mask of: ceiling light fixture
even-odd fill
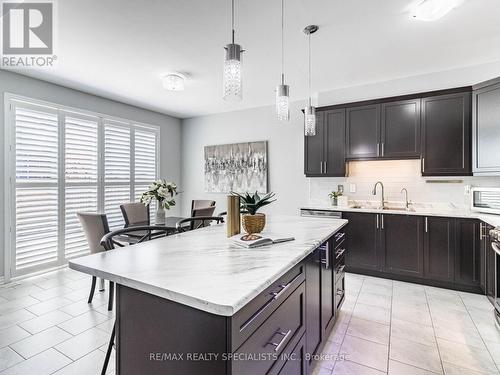
[[[418,20],[425,21],[435,21],[443,17],[447,14],[452,10],[462,4],[464,0],[424,0],[416,5],[413,9],[411,13],[412,17]]]
[[[316,136],[316,119],[315,108],[312,104],[311,91],[311,34],[315,33],[318,29],[318,26],[314,25],[308,25],[303,31],[308,37],[308,96],[308,103],[304,110],[304,132],[305,136]]]
[[[289,85],[285,85],[284,70],[284,0],[281,0],[281,84],[278,85],[276,89],[276,111],[277,117],[279,121],[289,121]]]
[[[185,81],[186,77],[184,74],[180,73],[170,73],[168,74],[162,78],[163,87],[167,90],[172,91],[183,91],[185,87]]]
[[[223,75],[223,99],[230,101],[238,101],[242,100],[242,77],[241,54],[243,51],[240,45],[234,43],[235,30],[234,29],[234,0],[231,0],[231,42],[225,46],[225,55]]]

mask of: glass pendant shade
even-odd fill
[[[289,85],[282,84],[277,86],[276,93],[276,111],[277,117],[279,121],[289,121],[290,116],[289,105]]]
[[[223,78],[223,99],[230,101],[238,101],[242,100],[242,83],[241,46],[237,44],[229,44],[224,47],[226,51],[225,56]]]
[[[304,112],[304,132],[305,136],[315,136],[316,134],[316,120],[315,107],[309,104],[305,109]]]

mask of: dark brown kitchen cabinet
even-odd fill
[[[473,135],[473,174],[486,176],[491,175],[500,176],[500,154],[498,151],[498,146],[500,142],[500,128],[499,124],[500,114],[500,78],[474,86],[472,107]]]
[[[307,353],[314,354],[316,353],[321,343],[322,339],[321,314],[321,254],[321,249],[316,249],[313,253],[309,255],[305,262],[305,269],[307,282],[306,283],[306,342],[305,344]],[[310,357],[307,366],[311,366],[312,358],[314,357]]]
[[[395,274],[414,277],[423,277],[423,222],[423,218],[419,216],[382,214],[380,221],[380,248],[385,250],[383,253],[383,271],[387,273]]]
[[[384,158],[395,159],[420,158],[420,143],[421,115],[420,111],[421,99],[406,100],[386,103],[381,104],[380,156]]]
[[[346,257],[346,261],[347,271],[351,270],[363,270],[378,271],[380,268],[380,259],[378,242],[379,232],[379,214],[345,212],[343,215],[349,222],[347,230],[348,240],[348,251]]]
[[[345,157],[345,109],[325,111],[317,112],[316,136],[305,136],[305,174],[309,177],[342,177],[346,176]]]
[[[464,219],[456,219],[456,237],[455,260],[455,283],[474,288],[474,287],[479,288],[481,280],[481,265],[480,261],[481,255],[480,228],[478,220]]]
[[[346,111],[346,159],[370,159],[380,157],[380,104],[362,106],[347,108]]]
[[[438,176],[471,175],[471,92],[459,93],[422,98],[422,154],[421,167],[423,176]]]
[[[455,269],[454,265],[455,257],[455,219],[443,217],[425,217],[424,228],[424,277],[427,279],[453,283],[454,279]]]

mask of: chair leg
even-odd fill
[[[101,278],[100,277],[100,281],[99,292],[101,292],[105,291],[105,280]]]
[[[98,279],[94,276],[92,276],[92,281],[90,294],[88,300],[89,305],[92,301],[94,295],[96,284],[96,279]]]
[[[101,374],[101,375],[105,375],[106,373],[113,346],[115,338],[115,334],[116,320],[115,322],[110,339],[107,350],[103,367]]]
[[[112,311],[113,307],[114,289],[114,282],[109,281],[109,296],[108,307],[108,311]]]

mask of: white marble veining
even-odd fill
[[[332,211],[345,212],[379,213],[387,214],[408,215],[433,216],[478,219],[492,226],[500,226],[500,215],[486,214],[459,208],[436,206],[430,204],[424,205],[414,205],[410,211],[406,211],[402,206],[400,210],[383,210],[373,207],[365,207],[363,203],[363,208],[343,207],[320,204],[307,204],[300,207],[303,209],[312,209]],[[389,206],[393,207],[390,203]]]
[[[241,248],[226,238],[226,225],[218,225],[151,241],[103,253],[86,256],[69,262],[70,268],[113,281],[120,284],[218,315],[231,316],[278,278],[302,260],[323,242],[342,227],[347,224],[347,220],[329,219],[303,218],[299,216],[274,216],[270,215],[263,235],[278,236],[295,236],[295,241],[253,249]]]

